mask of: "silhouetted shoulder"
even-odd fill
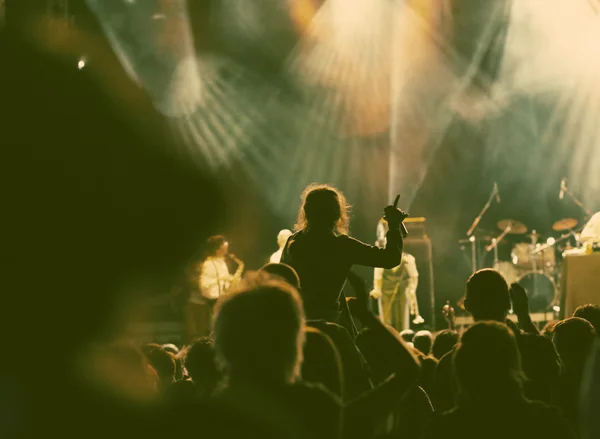
[[[335,438],[339,437],[341,431],[342,413],[342,401],[323,386],[319,384],[299,382],[286,387],[287,401],[293,401],[297,406],[298,412],[303,414],[303,418],[310,423],[311,430],[318,433],[318,437],[327,438]]]

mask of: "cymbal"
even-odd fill
[[[523,234],[527,232],[528,228],[521,222],[509,219],[505,219],[507,220],[502,220],[497,223],[497,227],[501,230],[505,230],[510,227],[508,234]]]
[[[578,224],[579,223],[577,219],[571,218],[565,218],[563,219],[558,221],[553,224],[552,229],[555,231],[562,231],[569,230],[575,228]]]

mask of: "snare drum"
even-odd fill
[[[527,290],[529,301],[530,312],[546,312],[555,302],[557,292],[555,283],[553,279],[541,271],[533,271],[525,274],[518,279],[517,283]]]

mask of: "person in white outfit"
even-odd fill
[[[229,245],[224,236],[216,235],[207,239],[205,257],[197,269],[197,282],[198,288],[194,288],[189,299],[186,315],[186,330],[188,342],[197,337],[209,335],[212,318],[212,312],[215,302],[223,295],[240,281],[244,268],[243,262],[229,252]],[[232,275],[230,273],[227,259],[231,259],[237,266],[236,272]]]
[[[284,229],[279,232],[277,237],[277,241],[279,249],[271,255],[269,263],[274,263],[276,264],[281,262],[282,253],[285,246],[289,238],[293,233],[289,229]]]
[[[419,313],[416,291],[417,291],[419,275],[415,257],[403,251],[401,264],[391,269],[375,268],[374,273],[374,285],[370,295],[378,301],[379,314],[381,319],[384,323],[393,327],[399,332],[408,329],[410,325],[410,315],[415,316],[413,321],[416,325],[424,322]],[[376,245],[380,247],[385,247],[385,234],[387,230],[387,223],[383,219],[379,222],[377,231],[378,239]]]
[[[581,241],[585,243],[596,244],[600,244],[600,212],[596,212],[588,222],[582,231],[580,237]]]

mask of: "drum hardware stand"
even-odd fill
[[[487,246],[485,250],[489,253],[492,250],[494,250],[494,267],[497,268],[498,266],[499,261],[498,256],[498,244],[505,238],[507,234],[509,234],[512,229],[509,225],[497,238],[492,238],[492,243],[488,246]]]
[[[498,189],[495,183],[493,189],[488,200],[479,214],[475,219],[466,234],[469,239],[471,243],[471,255],[472,271],[474,274],[477,270],[478,263],[477,262],[476,238],[473,234],[475,231],[481,220],[490,207],[494,198],[499,200],[498,193]]]

